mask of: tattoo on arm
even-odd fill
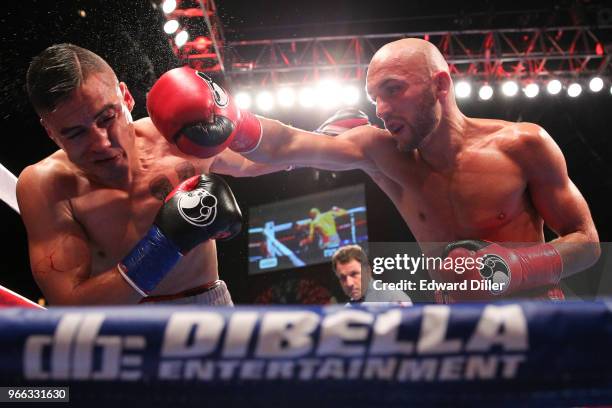
[[[175,170],[178,176],[180,182],[181,182],[189,178],[194,176],[196,173],[195,168],[191,162],[185,161],[186,162],[182,162],[175,166]]]
[[[165,175],[161,175],[156,177],[150,182],[149,187],[151,194],[156,198],[162,202],[166,197],[173,189],[173,187],[169,179]]]

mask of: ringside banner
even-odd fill
[[[60,308],[43,311],[12,308],[0,311],[0,386],[70,386],[70,399],[91,405],[107,405],[113,401],[170,402],[173,394],[176,404],[201,401],[231,404],[253,402],[257,405],[287,403],[298,406],[350,404],[354,406],[449,403],[484,404],[494,403],[553,403],[592,404],[612,401],[612,316],[611,302],[529,302],[461,305],[428,305],[405,308],[374,307],[368,308],[245,307],[231,308],[158,307],[154,309],[129,307],[101,308]]]

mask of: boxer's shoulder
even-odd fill
[[[500,148],[505,153],[518,159],[523,159],[541,155],[546,153],[549,148],[556,145],[551,136],[540,126],[534,123],[522,122],[520,123],[515,123],[505,129],[501,134],[501,141],[499,144]]]
[[[63,151],[59,150],[53,154],[34,164],[27,166],[21,173],[18,180],[18,187],[36,188],[54,195],[68,194],[73,186],[77,185],[79,177],[76,169],[73,164],[69,161],[66,155]]]
[[[546,131],[546,130],[539,125],[532,123],[522,122],[520,123],[516,123],[513,127],[513,131],[518,144],[527,147],[536,147],[540,145],[549,143],[553,141],[550,135]]]
[[[142,142],[150,144],[152,143],[159,144],[165,142],[162,144],[167,144],[167,143],[153,123],[149,117],[145,117],[137,120],[134,122],[134,126],[136,137]]]
[[[487,148],[492,146],[505,153],[512,154],[522,154],[527,151],[540,147],[544,144],[552,142],[551,138],[545,130],[540,126],[536,124],[527,122],[520,122],[518,123],[492,119],[478,119],[476,123],[477,130],[473,133],[478,136],[475,141],[478,145]]]
[[[136,136],[137,140],[136,142],[141,152],[147,151],[146,152],[155,159],[161,158],[174,157],[174,156],[182,158],[187,156],[183,153],[175,146],[170,144],[161,134],[149,117],[145,117],[134,122]]]
[[[34,214],[39,214],[44,209],[56,209],[63,208],[63,204],[68,205],[71,197],[78,195],[83,185],[81,178],[75,170],[73,166],[67,159],[62,151],[44,159],[39,162],[26,167],[21,173],[18,180],[16,192],[22,214],[23,217],[28,211],[27,209],[31,207],[35,208]]]

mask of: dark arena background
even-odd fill
[[[365,92],[366,69],[374,52],[384,44],[405,37],[420,37],[438,46],[450,64],[459,108],[466,116],[536,123],[548,131],[564,153],[569,175],[587,201],[604,250],[596,265],[561,282],[569,301],[559,308],[574,319],[573,324],[556,326],[554,306],[526,302],[523,312],[530,330],[534,321],[540,322],[527,347],[493,347],[482,352],[512,371],[512,358],[525,359],[531,371],[528,377],[510,385],[498,384],[486,392],[479,384],[464,384],[463,393],[482,392],[482,399],[445,399],[439,395],[458,392],[451,381],[437,392],[434,384],[425,385],[422,401],[417,387],[408,398],[391,385],[381,385],[375,398],[365,391],[369,384],[333,382],[330,400],[343,405],[354,404],[346,395],[363,398],[356,406],[461,404],[563,406],[612,403],[612,376],[604,364],[612,358],[609,351],[612,315],[607,297],[612,296],[611,258],[607,255],[612,237],[612,3],[603,0],[545,1],[470,1],[328,0],[296,1],[176,0],[175,9],[169,0],[25,0],[3,2],[0,14],[0,94],[1,134],[0,163],[15,175],[58,149],[46,134],[30,104],[25,91],[25,75],[31,58],[52,44],[68,42],[90,49],[106,59],[135,97],[134,120],[147,116],[145,96],[160,75],[184,64],[205,72],[225,87],[240,105],[256,113],[305,130],[314,130],[342,106],[354,106],[367,114],[374,125],[384,128]],[[301,224],[311,207],[344,211],[337,219],[340,237],[372,249],[385,242],[393,246],[416,241],[392,202],[366,174],[360,171],[329,172],[304,167],[251,178],[226,177],[246,218],[243,229],[236,239],[217,243],[220,278],[226,281],[236,305],[310,305],[322,328],[327,312],[315,305],[344,305],[348,300],[332,271],[328,253],[317,253],[302,267],[272,266],[268,272],[256,269],[264,247],[262,232],[269,213],[280,216],[276,223],[296,221],[296,231],[278,230],[284,247],[295,247],[308,233]],[[0,202],[3,235],[0,284],[36,302],[45,301],[30,272],[26,231],[19,214]],[[286,404],[294,400],[289,390],[307,396],[300,404],[317,403],[318,385],[306,381],[276,394],[270,382],[256,406]],[[485,307],[471,305],[460,318],[443,320],[449,333],[468,340]],[[141,325],[149,348],[162,345],[162,326],[171,314],[165,309]],[[82,402],[101,392],[93,385],[73,384],[74,377],[51,376],[53,386],[67,385]],[[258,383],[240,383],[240,391],[224,382],[206,392],[245,393],[235,404],[244,404],[257,397]],[[161,394],[151,376],[140,391],[150,392],[154,402],[172,406],[176,402]],[[115,401],[137,401],[135,390],[117,380]],[[0,351],[14,357],[2,368],[20,364],[21,346],[17,339]],[[200,401],[171,379],[167,394],[182,395],[186,405]],[[425,308],[435,300],[432,291],[410,292],[413,303]],[[562,350],[550,376],[542,367],[553,358],[546,351],[548,343]],[[103,329],[113,333],[131,330],[118,318]],[[419,318],[404,309],[411,329],[427,319],[427,308]],[[341,204],[338,191],[358,191]],[[64,312],[51,309],[50,319],[58,322]],[[241,311],[220,313],[227,323]],[[145,319],[139,313],[117,309],[135,319]],[[160,366],[175,367],[175,361],[161,358]],[[7,374],[2,379],[14,379],[13,384],[29,384]],[[51,326],[40,327],[41,333],[53,334]],[[470,355],[472,364],[480,365],[479,355]],[[222,397],[214,396],[206,401],[223,403]],[[552,231],[545,230],[547,241],[556,237]],[[588,374],[592,366],[595,373],[607,373],[605,377]],[[576,394],[562,394],[565,386]],[[415,276],[427,279],[422,270]],[[10,317],[18,323],[19,314]]]

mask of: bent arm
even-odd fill
[[[559,147],[549,135],[539,126],[527,124],[527,132],[523,136],[521,163],[526,174],[529,192],[534,206],[545,222],[560,237],[550,242],[562,256],[563,267],[562,278],[572,275],[589,267],[597,261],[601,252],[598,234],[587,203],[583,196],[568,176],[565,159]]]
[[[350,130],[339,136],[334,137],[305,131],[266,118],[258,117],[262,125],[262,137],[257,148],[251,152],[245,153],[246,157],[253,161],[286,166],[293,165],[303,167],[314,167],[326,170],[336,171],[353,169],[374,170],[374,164],[364,148],[364,143],[359,141],[370,132],[377,130],[370,126],[361,126]]]
[[[24,223],[27,230],[30,261],[33,276],[50,305],[76,305],[137,303],[141,298],[122,277],[116,267],[91,278],[91,254],[86,235],[78,223],[73,218],[68,201],[59,199],[56,194],[42,186],[36,172],[28,168],[20,176],[17,187],[17,195]]]

